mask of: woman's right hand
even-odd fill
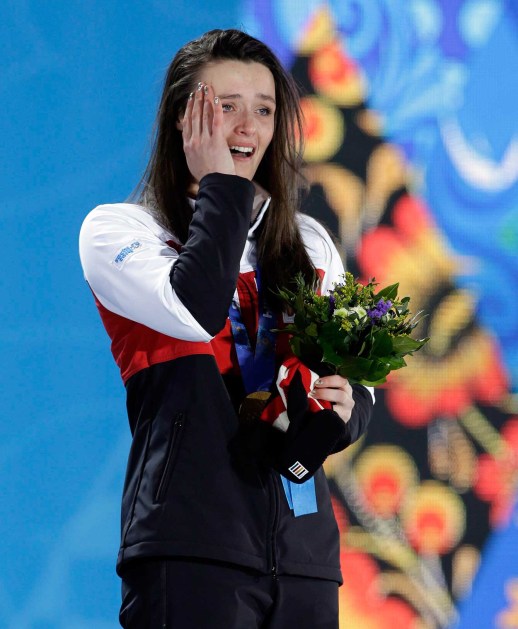
[[[235,166],[223,130],[223,112],[221,103],[214,93],[212,86],[200,83],[197,90],[189,98],[182,121],[182,129],[183,145],[187,163],[190,173],[198,182],[206,175],[213,172],[235,175]]]

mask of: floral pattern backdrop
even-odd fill
[[[342,537],[342,561],[345,583],[341,590],[341,626],[351,629],[518,628],[518,323],[514,298],[518,277],[518,83],[512,69],[518,59],[518,5],[500,0],[352,0],[295,3],[284,0],[248,0],[244,22],[249,30],[273,46],[304,91],[306,177],[312,186],[304,210],[322,220],[335,235],[349,269],[361,278],[400,283],[400,294],[411,295],[414,308],[429,312],[420,331],[432,340],[378,391],[375,417],[368,435],[350,450],[327,461],[327,469]]]

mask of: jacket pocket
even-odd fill
[[[148,458],[151,435],[151,421],[148,416],[142,419],[139,419],[134,433],[133,442],[131,447],[127,466],[126,479],[123,493],[122,506],[122,546],[126,546],[126,540],[133,522],[139,493],[143,478],[146,462]]]
[[[170,428],[167,449],[162,469],[153,502],[158,503],[162,502],[168,487],[175,465],[179,449],[185,423],[185,413],[179,412],[173,416],[171,430]]]

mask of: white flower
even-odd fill
[[[357,307],[353,307],[351,310],[357,314],[359,319],[362,319],[366,317],[367,315],[367,311],[361,306],[355,306]]]
[[[356,306],[351,308],[340,308],[335,310],[333,314],[335,317],[346,318],[352,315],[356,315],[356,318],[360,320],[367,316],[366,310],[361,306]]]

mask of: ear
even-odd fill
[[[177,130],[183,131],[183,127],[182,123],[180,119],[179,118],[176,122],[176,126]]]

